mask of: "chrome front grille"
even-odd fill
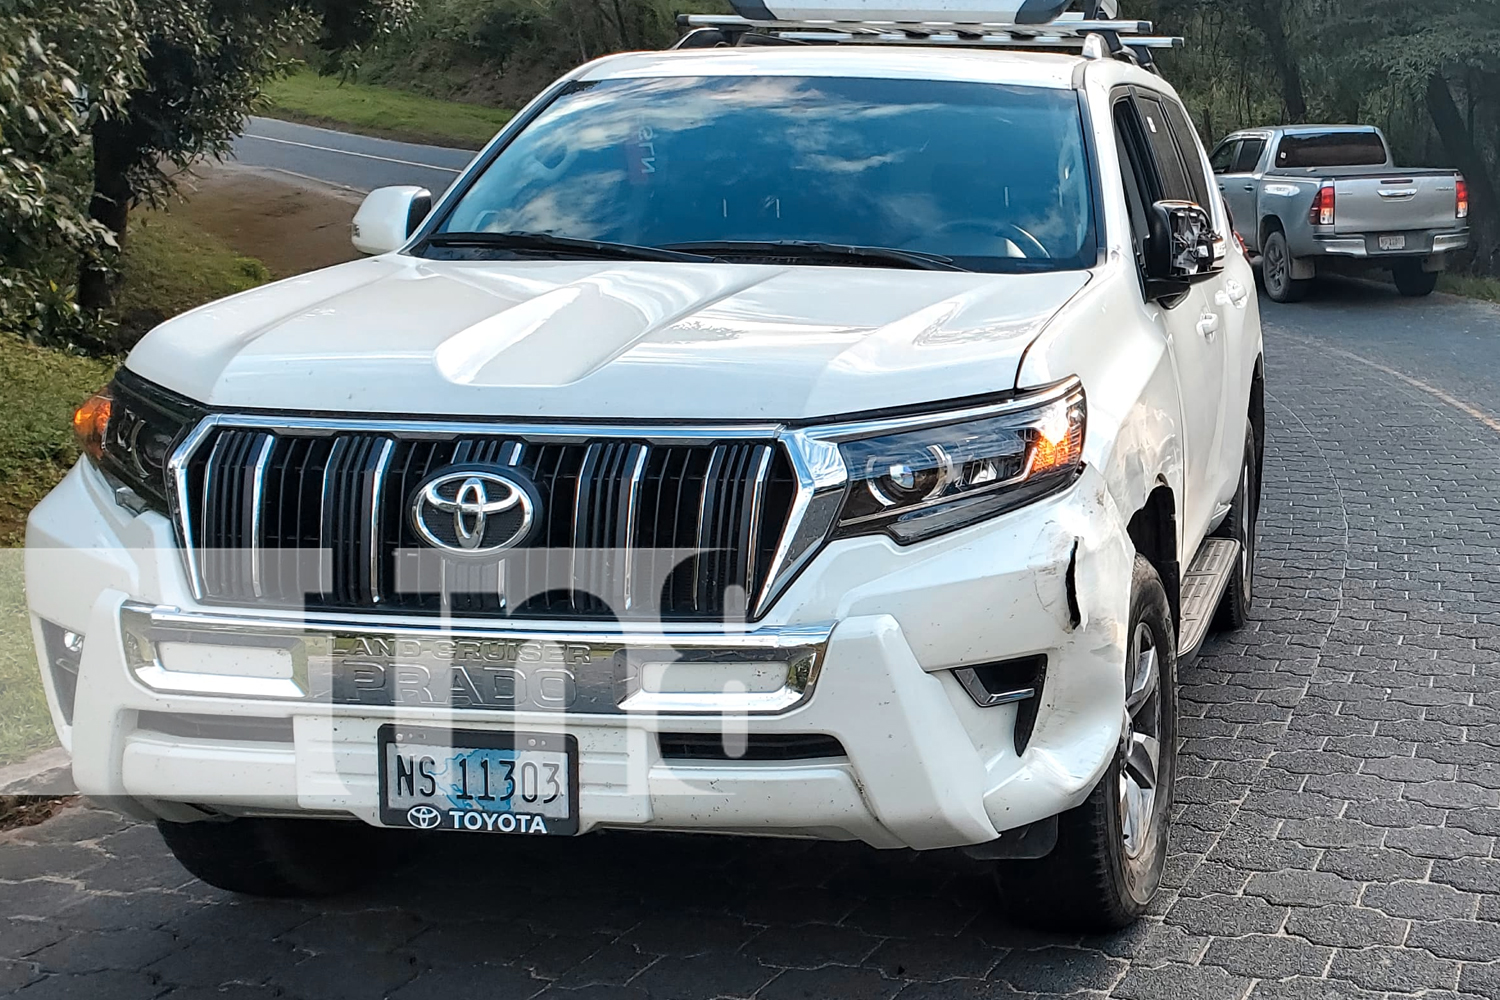
[[[426,614],[577,619],[734,620],[752,617],[790,523],[798,492],[797,479],[785,447],[768,432],[764,438],[601,436],[399,429],[364,420],[351,428],[266,426],[212,421],[191,438],[175,462],[182,535],[199,598],[208,603]],[[422,481],[452,465],[511,469],[533,483],[540,500],[536,529],[527,544],[490,556],[449,555],[420,538],[409,516],[413,497]]]

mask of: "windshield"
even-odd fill
[[[1079,269],[1096,262],[1089,175],[1077,98],[1071,91],[923,80],[768,77],[670,77],[575,83],[562,93],[483,170],[439,227],[437,232],[525,232],[651,247],[706,243],[694,252],[718,254],[723,243],[758,243],[793,241],[886,248],[944,257],[967,269],[988,271]],[[855,263],[893,267],[879,258]]]

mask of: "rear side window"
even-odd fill
[[[1195,195],[1191,200],[1206,209],[1212,205],[1209,179],[1203,169],[1203,155],[1196,131],[1188,119],[1185,111],[1179,104],[1169,99],[1164,99],[1160,103],[1165,112],[1178,146],[1189,184]]]
[[[1162,197],[1166,199],[1195,202],[1199,200],[1190,183],[1161,103],[1152,98],[1140,97],[1137,101],[1145,136],[1153,151],[1162,184]]]
[[[1250,138],[1243,141],[1230,172],[1237,173],[1253,173],[1256,169],[1267,145],[1267,141],[1262,138]]]
[[[1211,167],[1216,174],[1221,174],[1229,172],[1237,157],[1242,142],[1238,140],[1222,143],[1211,157]]]
[[[1276,155],[1276,167],[1281,168],[1311,168],[1383,165],[1387,159],[1387,150],[1381,137],[1373,132],[1342,132],[1305,133],[1283,136]]]

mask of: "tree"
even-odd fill
[[[293,42],[312,40],[325,57],[324,70],[348,69],[362,49],[405,21],[416,0],[136,0],[136,28],[145,41],[142,76],[126,94],[118,114],[92,120],[93,161],[89,216],[111,232],[117,245],[125,243],[130,208],[139,202],[159,203],[173,191],[173,175],[205,156],[223,156],[262,97],[262,84],[283,67],[282,52]],[[87,256],[79,273],[79,302],[97,311],[112,304],[114,274],[109,261]]]
[[[34,337],[73,341],[81,332],[81,320],[67,280],[59,280],[58,262],[70,256],[97,259],[109,250],[112,235],[82,212],[82,134],[91,124],[115,118],[130,88],[140,81],[143,40],[134,32],[135,8],[132,0],[0,0],[0,328]]]

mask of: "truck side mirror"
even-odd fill
[[[1215,229],[1210,214],[1202,206],[1184,201],[1162,200],[1152,205],[1148,214],[1149,238],[1146,255],[1146,265],[1149,297],[1158,300],[1182,295],[1193,284],[1218,274],[1224,269],[1227,250],[1225,241]]]
[[[351,242],[359,252],[372,255],[393,251],[405,244],[432,209],[432,195],[428,189],[412,185],[377,188],[365,197],[351,224]]]

